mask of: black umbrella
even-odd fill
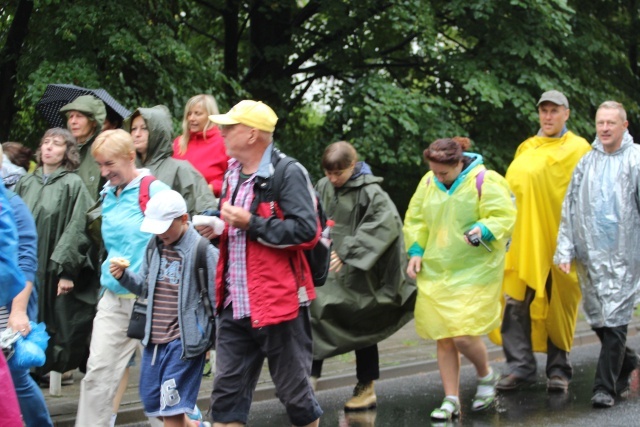
[[[36,105],[36,109],[41,113],[48,122],[51,127],[60,127],[65,128],[66,124],[59,112],[62,107],[73,101],[80,96],[85,95],[93,95],[102,100],[107,108],[107,115],[110,116],[109,112],[117,114],[123,119],[131,115],[131,112],[119,103],[103,89],[89,89],[73,85],[65,84],[48,84],[46,89],[42,97]]]

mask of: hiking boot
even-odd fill
[[[509,391],[514,390],[535,384],[535,380],[530,379],[526,379],[518,377],[513,374],[508,375],[504,376],[497,382],[496,389],[502,391]]]
[[[550,377],[547,381],[547,392],[556,392],[563,393],[568,391],[569,380],[563,377],[556,375]]]
[[[608,393],[604,391],[600,390],[595,392],[591,400],[593,407],[598,408],[608,408],[613,406],[615,402],[613,397]]]
[[[365,383],[365,384],[358,382],[354,389],[352,398],[348,401],[346,403],[344,407],[345,411],[355,411],[375,408],[377,403],[374,387],[374,382]]]

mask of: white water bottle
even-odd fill
[[[322,232],[320,238],[320,242],[328,248],[331,247],[332,240],[331,237],[331,230],[335,223],[333,220],[329,219],[326,222],[326,226]]]

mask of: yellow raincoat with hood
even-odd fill
[[[403,230],[409,256],[422,255],[421,271],[417,275],[418,294],[415,309],[416,330],[421,337],[435,340],[466,335],[476,336],[488,333],[500,324],[501,314],[500,298],[503,275],[505,250],[515,222],[516,212],[506,180],[496,172],[486,171],[478,191],[476,177],[484,168],[480,154],[464,153],[472,160],[448,190],[430,171],[423,177],[408,207]],[[483,239],[493,252],[488,252],[485,248],[469,246],[465,241],[463,233],[478,225],[483,230]]]
[[[547,352],[547,338],[551,339],[555,346],[565,351],[571,351],[581,293],[574,268],[568,275],[561,272],[552,262],[561,218],[561,206],[574,169],[578,162],[591,148],[586,140],[568,131],[560,138],[537,136],[529,138],[520,145],[506,174],[506,178],[515,197],[518,215],[509,251],[506,257],[503,289],[505,294],[519,301],[523,301],[527,285],[537,292],[530,309],[533,352]],[[500,333],[498,329],[489,336],[495,343],[502,344]],[[549,273],[552,280],[551,295],[549,300],[545,287]]]

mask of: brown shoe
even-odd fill
[[[526,379],[518,377],[513,374],[508,374],[510,375],[503,376],[498,382],[496,386],[497,390],[505,391],[509,391],[514,390],[535,384],[535,380],[530,379]]]
[[[567,391],[568,389],[569,380],[565,378],[560,376],[554,375],[547,380],[547,392],[556,392],[563,393]]]
[[[373,381],[363,384],[359,383],[355,386],[352,398],[346,402],[344,409],[347,411],[355,411],[371,409],[376,407],[377,401],[374,388],[374,382]]]

